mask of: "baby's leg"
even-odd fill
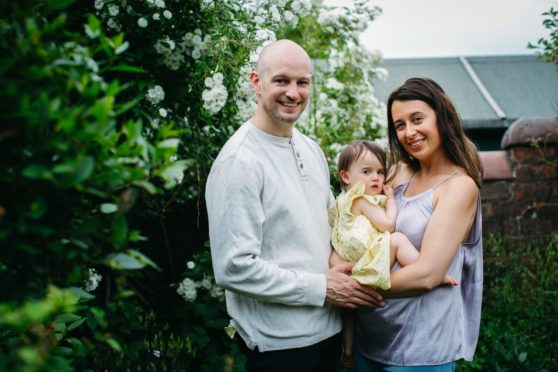
[[[349,368],[354,368],[352,358],[352,351],[353,347],[355,314],[354,310],[350,309],[343,309],[342,317],[343,323],[343,363],[344,367]]]
[[[418,259],[419,255],[418,251],[408,239],[406,236],[399,232],[391,233],[390,242],[390,268],[397,260],[401,266],[405,266],[409,265],[413,263]]]

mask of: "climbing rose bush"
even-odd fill
[[[158,370],[236,370],[242,365],[242,356],[223,330],[229,321],[224,304],[224,291],[215,284],[211,268],[203,192],[210,166],[224,142],[255,110],[255,98],[247,77],[264,45],[286,37],[301,44],[312,56],[315,77],[309,108],[296,126],[321,144],[332,167],[340,147],[354,138],[376,139],[384,135],[382,106],[375,97],[371,79],[387,73],[378,67],[381,53],[364,49],[359,41],[360,34],[380,12],[365,1],[354,1],[350,7],[327,7],[320,1],[298,0],[257,1],[97,0],[88,3],[69,0],[30,1],[2,4],[0,26],[2,55],[0,111],[3,126],[0,131],[0,282],[4,296],[0,308],[0,368],[11,370],[135,369]]]

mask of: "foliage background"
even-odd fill
[[[339,147],[355,138],[378,138],[383,136],[383,106],[376,99],[369,79],[387,74],[379,67],[380,54],[362,48],[358,36],[380,12],[365,1],[355,1],[351,7],[328,8],[319,1],[297,0],[256,1],[246,0],[102,0],[79,2],[72,0],[25,0],[0,3],[0,332],[0,370],[58,370],[242,370],[242,357],[222,329],[228,323],[221,290],[213,282],[203,199],[204,182],[212,161],[225,141],[255,108],[247,76],[262,45],[284,36],[300,43],[316,62],[312,102],[297,126],[320,143],[333,169]],[[548,254],[530,255],[524,271],[508,271],[508,266],[523,268],[524,255],[499,260],[489,296],[496,303],[528,311],[530,318],[514,329],[496,307],[486,307],[479,358],[462,368],[482,369],[488,366],[544,368],[555,364],[556,339],[534,337],[543,318],[547,327],[555,327],[556,302],[548,301],[543,312],[530,311],[532,303],[511,294],[512,284],[529,285],[525,279],[547,266],[542,294],[555,296],[556,270],[551,271],[554,244]],[[512,328],[515,336],[503,336]],[[494,342],[502,347],[493,351]]]
[[[0,12],[0,242],[0,370],[95,370],[113,368],[128,370],[241,370],[242,359],[222,329],[228,322],[223,301],[223,291],[215,285],[211,274],[203,198],[204,183],[212,161],[227,138],[252,114],[255,104],[247,78],[261,47],[276,38],[290,37],[306,48],[317,62],[311,107],[299,127],[321,143],[332,163],[340,144],[357,137],[377,138],[382,131],[381,106],[375,99],[369,79],[386,73],[377,67],[381,55],[361,48],[358,35],[379,12],[360,0],[348,8],[327,8],[318,1],[248,1],[100,0],[84,2],[69,0],[25,0],[18,2],[2,2]]]

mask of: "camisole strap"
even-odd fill
[[[461,171],[461,169],[457,169],[457,170],[445,178],[431,189],[434,190],[444,183],[445,182],[451,178],[459,172]]]
[[[404,195],[406,191],[410,184],[416,173],[416,171],[414,171],[408,180],[407,180],[405,185],[403,189],[403,193]]]

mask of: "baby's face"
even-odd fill
[[[360,180],[365,184],[365,194],[370,195],[377,195],[382,193],[385,180],[385,170],[379,159],[369,151],[366,151],[351,164],[347,173],[347,189],[349,189]]]

